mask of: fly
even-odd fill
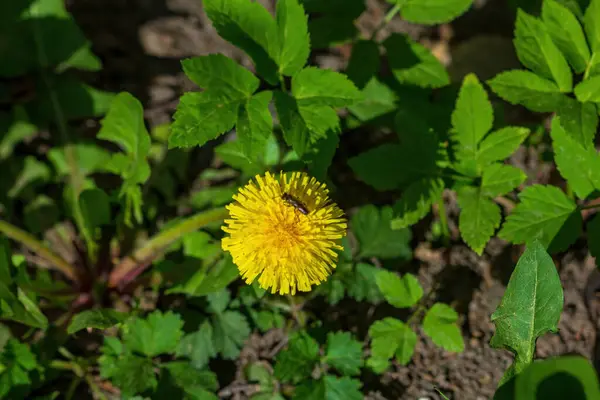
[[[295,208],[303,214],[308,216],[309,212],[307,208],[302,202],[292,195],[288,193],[283,193],[281,197],[287,204]]]

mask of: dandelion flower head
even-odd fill
[[[222,239],[222,246],[225,251],[229,251],[244,280],[250,285],[257,277],[260,286],[274,293],[287,294],[295,294],[297,290],[310,291],[312,285],[318,285],[326,279],[336,265],[338,255],[336,251],[342,249],[338,241],[346,234],[347,222],[341,209],[329,200],[327,186],[304,173],[294,172],[290,176],[281,172],[278,177],[267,172],[265,176],[257,176],[232,197],[235,201],[227,206],[231,219],[226,219],[223,230],[230,235]]]

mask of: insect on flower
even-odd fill
[[[287,204],[295,208],[303,214],[308,216],[309,212],[306,206],[299,200],[292,195],[288,193],[283,193],[281,197]]]

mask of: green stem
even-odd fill
[[[400,7],[400,3],[396,3],[386,14],[383,19],[380,23],[375,29],[371,37],[371,40],[375,40],[378,33],[393,19],[400,10],[401,6]]]
[[[2,233],[11,239],[22,244],[30,250],[47,261],[50,262],[53,268],[61,272],[73,281],[77,281],[77,274],[72,265],[56,254],[52,252],[49,248],[31,234],[5,221],[0,220],[0,233]]]
[[[448,244],[450,240],[450,235],[447,216],[443,197],[443,193],[438,200],[438,212],[440,220],[441,227],[445,245],[449,245]]]
[[[591,57],[587,65],[584,73],[583,80],[587,80],[592,66],[593,65],[595,60],[596,52],[594,52]]]
[[[180,239],[187,234],[196,231],[206,225],[225,219],[229,212],[223,207],[199,213],[194,215],[167,229],[157,234],[140,247],[131,254],[123,258],[117,266],[112,271],[109,278],[109,287],[115,287],[126,284],[124,281],[131,273],[135,272],[140,273],[139,269],[149,265],[152,260],[158,256],[173,243]]]

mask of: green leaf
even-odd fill
[[[349,278],[344,281],[349,295],[357,301],[366,301],[370,303],[377,303],[382,300],[382,296],[376,282],[377,272],[379,269],[369,264],[358,262],[354,268],[354,274]]]
[[[430,212],[432,204],[439,199],[444,188],[444,181],[440,178],[424,178],[414,182],[407,187],[402,193],[400,200],[393,206],[394,213],[398,216],[391,221],[391,227],[393,230],[406,228],[416,223],[426,216]]]
[[[78,202],[83,218],[84,235],[89,242],[95,241],[98,237],[97,229],[104,225],[112,224],[110,205],[110,200],[107,194],[103,190],[96,188],[84,190],[79,196]]]
[[[462,352],[464,349],[464,341],[459,326],[457,325],[458,315],[454,309],[447,305],[442,303],[435,303],[427,312],[423,320],[423,329],[426,335],[430,337],[435,344],[451,352]]]
[[[23,107],[15,105],[12,110],[12,117],[8,113],[4,114],[0,114],[0,130],[5,131],[4,135],[0,139],[0,160],[4,160],[11,156],[16,145],[24,140],[31,138],[38,132],[38,128],[30,122],[27,114]],[[4,118],[6,115],[6,121]]]
[[[590,58],[590,52],[581,26],[575,15],[566,7],[554,0],[545,0],[542,5],[542,19],[547,28],[548,32],[557,46],[577,73],[583,73]]]
[[[587,79],[581,82],[575,87],[574,92],[577,99],[581,102],[600,102],[600,74]]]
[[[205,261],[204,265],[200,269],[195,264],[191,270],[187,273],[170,288],[166,292],[167,294],[176,293],[184,293],[191,296],[203,296],[220,291],[225,288],[239,276],[239,272],[236,266],[233,262],[230,256],[226,256],[215,264]]]
[[[42,233],[53,227],[59,221],[59,209],[55,202],[49,197],[43,194],[38,196],[26,205],[24,209],[24,213],[23,217],[25,225],[30,233]]]
[[[413,306],[423,297],[423,290],[417,278],[411,274],[405,274],[401,279],[396,273],[381,269],[376,273],[376,283],[388,303],[397,308],[408,308]]]
[[[302,69],[306,63],[310,52],[310,40],[308,32],[308,19],[304,12],[304,7],[295,0],[283,0],[277,2],[276,14],[277,26],[279,34],[279,40],[281,44],[281,50],[278,56],[277,61],[279,68],[279,72],[284,75],[293,76]]]
[[[79,171],[83,177],[94,173],[101,172],[107,172],[106,168],[111,156],[109,152],[95,144],[89,143],[77,143],[70,146],[76,158]],[[58,177],[65,177],[69,175],[69,168],[66,155],[66,149],[63,147],[54,147],[48,151],[48,158],[54,167]]]
[[[367,258],[370,257],[391,258],[402,257],[406,259],[411,257],[411,250],[409,244],[411,237],[411,233],[408,229],[398,230],[392,230],[390,224],[393,216],[392,208],[388,206],[379,209],[373,205],[367,205],[354,214],[351,220],[351,226],[358,240],[360,248],[359,257]]]
[[[479,144],[476,155],[477,165],[481,168],[493,162],[503,160],[513,154],[530,133],[529,129],[522,127],[513,127],[509,126],[500,129],[491,133],[482,140]]]
[[[299,157],[302,157],[308,150],[311,144],[317,140],[317,135],[312,134],[299,111],[297,102],[293,97],[284,92],[276,91],[274,94],[274,101],[284,138],[287,144],[291,146]]]
[[[147,356],[152,357],[168,353],[174,353],[183,335],[182,329],[183,323],[179,315],[169,311],[163,314],[161,311],[153,311],[146,319],[134,318],[128,320],[123,328],[123,342],[131,351],[138,352]]]
[[[405,162],[402,156],[402,147],[395,144],[385,144],[361,153],[357,156],[350,159],[348,163],[358,178],[380,191],[396,189],[402,181],[401,175],[397,171],[402,171]]]
[[[237,358],[244,343],[250,334],[250,328],[246,319],[241,313],[233,311],[227,311],[213,316],[213,340],[216,351],[220,353],[223,358],[231,360]]]
[[[15,273],[11,257],[11,252],[10,243],[7,238],[3,234],[0,238],[0,281],[6,285],[11,285],[13,281],[13,276]]]
[[[383,44],[386,50],[389,65],[396,80],[402,84],[413,85],[425,88],[439,88],[448,85],[451,81],[445,68],[441,63],[431,52],[431,51],[420,44],[412,40],[407,35],[393,34],[387,38]]]
[[[158,383],[154,371],[154,366],[151,359],[141,357],[131,354],[126,354],[116,361],[115,370],[111,377],[112,382],[119,388],[124,395],[134,395],[156,387]]]
[[[600,18],[597,17],[600,15],[600,0],[591,0],[589,5],[585,12],[584,17],[584,26],[591,49],[593,53],[600,52]]]
[[[492,197],[500,196],[508,193],[523,183],[527,177],[523,171],[518,168],[508,165],[497,163],[495,163],[488,166],[483,172],[481,186],[481,195]]]
[[[18,198],[28,187],[32,187],[48,181],[50,177],[50,169],[46,164],[38,160],[33,156],[27,156],[24,161],[24,164],[13,185],[8,192],[8,198]]]
[[[362,100],[348,107],[348,110],[362,122],[369,121],[393,112],[396,110],[396,104],[398,97],[394,91],[389,87],[376,78],[372,78],[364,87],[362,91]],[[355,72],[355,76],[348,75],[356,84],[356,80],[360,79]],[[346,72],[351,75],[351,69]]]
[[[469,74],[464,78],[452,117],[452,136],[457,145],[456,148],[456,156],[461,164],[468,162],[474,163],[479,143],[492,127],[493,123],[493,111],[486,92],[474,74]]]
[[[565,129],[569,136],[575,140],[585,148],[594,148],[593,142],[595,137],[598,124],[598,115],[595,104],[589,103],[581,103],[569,97],[569,101],[564,102],[558,110],[557,114],[560,119],[560,123]]]
[[[383,360],[390,360],[395,354],[398,361],[401,365],[406,365],[411,360],[417,341],[417,336],[408,325],[401,321],[393,318],[387,317],[372,324],[369,329],[369,335],[371,338],[371,353],[373,358]],[[374,372],[384,372],[380,369]]]
[[[330,70],[313,67],[306,67],[292,78],[292,94],[299,104],[301,113],[303,105],[323,105],[335,107],[343,107],[351,104],[360,97],[360,93],[354,84],[343,74]]]
[[[274,370],[275,377],[282,382],[289,382],[296,383],[310,376],[314,367],[319,359],[319,346],[317,342],[305,332],[301,331],[292,335],[289,340],[288,348],[282,351],[277,355]]]
[[[558,324],[564,301],[560,279],[553,261],[540,241],[535,241],[526,248],[510,278],[506,291],[496,311],[492,314],[491,318],[496,327],[496,331],[490,342],[493,347],[508,349],[516,355],[513,365],[506,371],[502,381],[506,381],[510,377],[519,373],[533,360],[536,339],[547,332],[555,332],[558,328]]]
[[[0,319],[12,320],[35,328],[39,328],[45,330],[48,326],[48,320],[35,303],[18,287],[15,292],[8,286],[4,282],[0,282]]]
[[[204,321],[196,332],[186,335],[179,343],[176,354],[179,356],[186,356],[191,360],[191,364],[194,368],[201,369],[207,365],[210,358],[215,357],[217,354],[213,344],[213,330],[211,325],[208,321]]]
[[[163,371],[168,372],[169,378],[176,386],[182,389],[191,399],[208,400],[216,400],[219,398],[213,394],[218,388],[217,376],[211,371],[201,371],[194,368],[190,368],[190,364],[186,362],[176,361],[160,365]],[[157,398],[164,398],[158,395]]]
[[[278,68],[275,62],[280,53],[280,45],[277,24],[271,15],[261,4],[245,0],[205,0],[203,4],[204,10],[219,35],[224,39],[246,52],[254,62],[257,72],[271,84],[276,84],[278,80],[277,73]]]
[[[427,1],[419,0],[393,0],[401,6],[401,14],[403,19],[413,23],[431,25],[449,22],[466,12],[470,7],[474,0],[431,0]]]
[[[380,65],[380,56],[379,45],[375,42],[371,40],[359,40],[352,45],[352,52],[345,72],[348,77],[358,88],[362,89],[378,74]]]
[[[461,236],[471,249],[479,255],[481,255],[487,243],[497,229],[500,225],[501,217],[501,209],[492,201],[483,195],[482,191],[476,188],[467,186],[458,189],[458,200],[461,210],[459,218],[459,228]]]
[[[240,107],[237,122],[237,132],[244,154],[251,160],[256,161],[260,161],[268,141],[271,137],[273,132],[273,122],[269,106],[272,96],[272,92],[268,91],[263,91],[251,97],[245,102],[244,107]]]
[[[327,346],[325,354],[325,362],[330,366],[336,369],[343,375],[358,375],[363,364],[362,355],[362,345],[360,341],[355,340],[349,332],[329,332],[327,336]]]
[[[593,147],[587,149],[566,132],[562,125],[559,117],[554,117],[552,121],[551,135],[556,165],[562,177],[566,179],[572,189],[580,199],[585,199],[596,189],[600,189],[600,157],[597,152]]]
[[[10,389],[21,389],[31,387],[38,372],[36,369],[40,369],[36,356],[31,351],[27,345],[21,343],[16,339],[11,338],[6,343],[0,354],[0,364],[1,368],[0,377],[0,397],[8,399],[7,394],[12,395],[14,391]],[[21,396],[17,398],[26,398],[26,396]]]
[[[331,375],[327,375],[319,380],[310,380],[298,386],[293,396],[293,400],[363,400],[363,395],[360,391],[362,384],[360,381],[346,377],[339,378]]]
[[[518,196],[521,201],[507,218],[498,236],[515,244],[521,244],[537,238],[546,247],[551,246],[556,252],[567,248],[579,235],[582,223],[580,214],[575,203],[566,196],[557,186],[532,185],[524,189]]]
[[[531,72],[523,70],[511,70],[500,73],[487,82],[495,93],[503,99],[511,104],[516,105],[520,104],[532,111],[537,112],[552,112],[558,109],[567,97],[561,93],[558,87],[555,83],[539,76]]]
[[[87,328],[106,329],[125,321],[127,314],[110,309],[98,309],[94,310],[87,310],[75,315],[71,321],[67,329],[67,333],[70,335]]]
[[[541,21],[519,9],[517,13],[517,17],[515,27],[515,37],[514,42],[517,55],[521,63],[543,77],[554,81],[562,92],[571,92],[573,83],[571,71],[564,57],[552,40],[545,26]]]

